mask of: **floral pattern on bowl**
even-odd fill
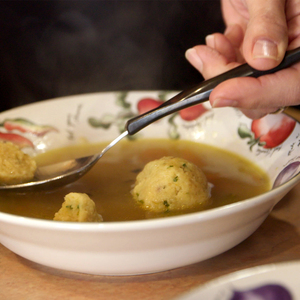
[[[99,127],[104,129],[108,129],[111,125],[116,125],[121,133],[125,130],[125,125],[128,120],[139,115],[147,112],[160,106],[163,102],[167,100],[168,92],[160,92],[157,97],[143,97],[139,99],[136,105],[136,109],[137,110],[133,111],[132,104],[126,100],[128,93],[125,92],[118,94],[115,101],[116,105],[121,107],[121,111],[115,115],[109,114],[105,114],[100,117],[91,117],[87,120],[91,126],[96,128]],[[182,110],[167,117],[169,127],[168,134],[171,139],[177,139],[181,137],[178,131],[178,127],[174,119],[178,116],[183,120],[188,121],[193,121],[197,119],[208,110],[203,104],[198,104],[198,105],[188,108]]]
[[[271,115],[264,116],[264,118],[259,119],[251,121],[251,130],[246,126],[241,125],[238,129],[239,136],[244,139],[249,138],[248,144],[251,151],[255,144],[266,149],[270,149],[275,148],[282,144],[290,135],[294,129],[296,124],[296,121],[286,115],[282,114],[278,116]]]
[[[156,137],[165,136],[165,130],[170,139],[190,139],[218,147],[233,148],[238,154],[242,154],[250,159],[259,156],[260,166],[269,174],[274,188],[286,182],[299,173],[297,166],[300,164],[300,156],[295,151],[300,145],[299,124],[292,118],[284,114],[276,115],[270,115],[258,120],[251,120],[247,118],[237,109],[227,108],[213,110],[208,103],[204,103],[184,109],[155,122],[137,134],[127,137],[133,139],[145,136]],[[32,106],[38,108],[41,104],[44,108],[48,104],[52,107],[53,101],[32,104],[21,108],[23,115],[18,114],[18,108],[2,113],[3,118],[0,122],[0,140],[8,140],[17,144],[29,154],[34,155],[55,148],[69,145],[87,137],[92,142],[99,142],[98,135],[110,137],[113,130],[116,136],[124,131],[126,123],[129,119],[155,108],[173,96],[175,92],[165,91],[157,92],[124,92],[92,94],[88,95],[92,101],[86,102],[82,100],[87,95],[75,97],[74,102],[70,104],[66,101],[63,109],[57,112],[56,118],[46,114],[47,110],[40,114],[40,118],[36,119],[37,114],[33,114],[35,119],[29,117],[26,111],[30,111]],[[97,98],[104,95],[111,97],[107,112],[100,109],[97,104]],[[221,131],[214,129],[219,126],[217,118],[222,118],[225,112],[228,116],[228,122]],[[280,160],[282,166],[265,164],[264,157],[271,158],[274,162]],[[240,121],[236,129],[236,119]],[[62,100],[69,100],[67,96]]]
[[[36,124],[24,118],[15,118],[13,119],[5,119],[0,125],[3,128],[0,132],[0,140],[5,141],[9,141],[17,145],[21,148],[29,147],[34,148],[33,142],[28,138],[23,135],[28,133],[36,137],[43,137],[49,132],[53,131],[57,132],[58,131],[55,127],[47,125],[42,125]]]
[[[239,111],[235,110],[235,117],[241,118],[241,122],[236,130],[238,137],[246,142],[243,153],[253,152],[254,155],[267,156],[278,156],[277,152],[284,156],[284,152],[287,148],[286,158],[292,156],[293,147],[297,147],[294,142],[287,146],[289,143],[288,138],[292,135],[297,123],[294,119],[284,114],[276,115],[268,115],[263,118],[256,120],[250,120],[243,116]],[[88,122],[91,127],[107,130],[114,125],[118,128],[119,133],[122,133],[125,129],[126,122],[131,118],[155,108],[171,97],[172,93],[168,92],[160,92],[155,96],[141,96],[134,102],[130,101],[128,91],[116,94],[115,104],[120,110],[115,114],[105,113],[100,116],[92,116],[88,118]],[[188,128],[189,131],[199,134],[202,127],[206,129],[213,120],[219,117],[218,110],[212,110],[207,103],[201,104],[184,109],[165,118],[166,126],[169,138],[174,139],[185,138],[185,134],[180,133],[179,127]],[[300,161],[298,157],[290,158],[280,171],[276,166],[276,174],[272,169],[272,176],[273,188],[278,186],[289,180],[299,173],[298,169],[296,173],[294,166]],[[136,135],[128,138],[136,138],[140,135]],[[202,142],[207,143],[207,140],[202,139]],[[237,152],[241,153],[239,147]],[[212,143],[216,146],[221,146],[217,144]]]

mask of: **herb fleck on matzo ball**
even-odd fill
[[[132,191],[133,198],[146,210],[155,212],[176,211],[190,209],[206,203],[210,197],[210,193],[207,180],[205,175],[200,168],[185,159],[168,156],[157,160],[152,161],[145,165],[144,169],[139,173],[136,179],[135,185]]]

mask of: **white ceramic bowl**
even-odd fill
[[[284,115],[271,115],[259,121],[253,122],[235,109],[228,108],[212,110],[205,104],[199,116],[194,120],[184,120],[178,114],[168,123],[170,116],[147,127],[138,134],[144,137],[178,137],[217,146],[243,155],[261,166],[269,175],[275,186],[272,190],[259,196],[233,204],[206,211],[168,218],[150,220],[106,223],[76,223],[58,222],[22,217],[0,212],[0,242],[7,248],[25,258],[44,265],[65,270],[94,274],[115,275],[141,274],[162,271],[195,263],[215,256],[233,247],[245,239],[255,231],[268,215],[276,203],[293,187],[299,182],[300,149],[298,145],[300,126],[296,121]],[[24,106],[0,114],[0,136],[10,133],[21,135],[32,146],[25,148],[30,153],[37,153],[74,143],[84,136],[91,142],[110,141],[118,136],[128,118],[138,114],[137,105],[142,98],[149,97],[157,99],[159,92],[131,92],[127,94],[121,93],[106,93],[92,94],[56,99]],[[18,127],[5,126],[5,119],[25,118],[36,124],[54,126],[48,132],[46,127],[38,127],[37,132],[21,132]],[[102,129],[90,126],[96,122],[111,123],[110,129]],[[256,143],[254,132],[267,138],[265,145]],[[170,98],[173,93],[165,93],[165,97]],[[250,151],[250,139],[253,145]]]

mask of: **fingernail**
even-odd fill
[[[206,40],[206,45],[212,48],[215,48],[215,40],[214,35],[208,35],[207,37],[206,35],[205,42]]]
[[[213,101],[212,106],[213,108],[228,107],[226,106],[233,107],[237,107],[238,103],[238,101],[226,99],[218,98]]]
[[[194,67],[195,66],[201,73],[203,69],[203,63],[201,59],[197,53],[197,51],[193,48],[189,49],[188,49],[185,54],[186,58],[193,63]]]
[[[253,58],[268,58],[277,60],[278,58],[278,51],[277,44],[270,40],[264,39],[266,40],[257,40],[253,48]]]

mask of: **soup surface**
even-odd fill
[[[213,186],[211,192],[211,204],[180,213],[187,213],[217,207],[246,199],[270,190],[270,182],[268,176],[258,167],[242,157],[207,145],[186,141],[178,141],[163,139],[145,139],[133,141],[122,141],[108,151],[90,171],[79,180],[67,186],[53,190],[22,193],[0,192],[0,211],[8,213],[36,218],[53,219],[54,215],[60,208],[66,194],[73,192],[87,193],[96,204],[98,213],[102,215],[104,221],[113,221],[136,220],[169,216],[170,212],[157,214],[144,211],[132,198],[131,191],[137,175],[149,161],[166,156],[182,157],[199,166],[204,172],[208,180]],[[93,145],[86,144],[50,151],[36,157],[37,165],[43,165],[95,153],[101,151],[108,143]]]

